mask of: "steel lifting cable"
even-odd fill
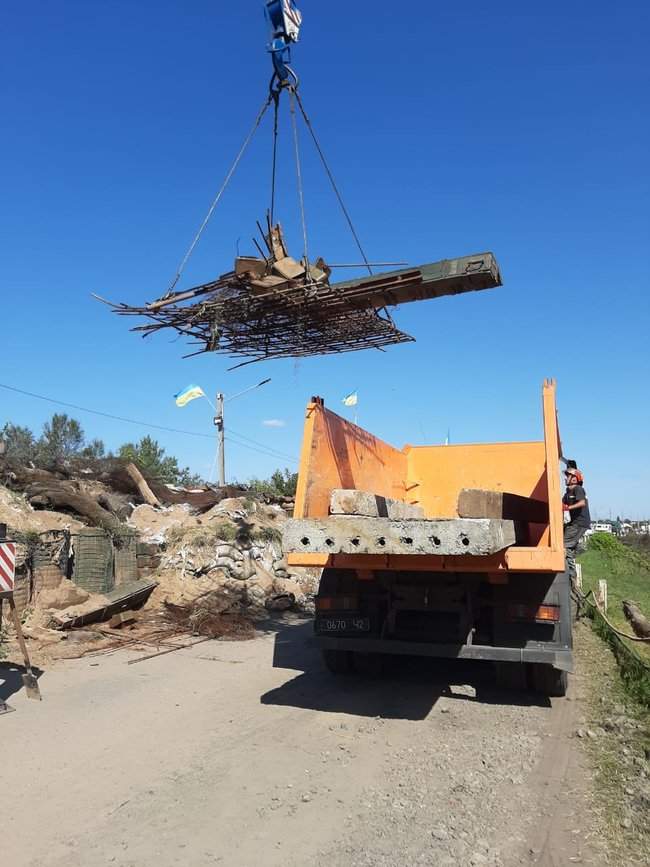
[[[205,218],[180,265],[168,290],[164,297],[168,297],[174,290],[193,252],[208,224],[231,179],[235,172],[273,99],[274,94],[270,93],[257,116],[254,124],[248,135],[223,183],[211,205]]]
[[[308,282],[311,282],[308,249],[308,243],[304,199],[304,194],[300,156],[298,128],[295,107],[296,98],[299,98],[295,87],[289,87],[290,101],[290,106],[293,130],[296,166],[298,192],[300,208],[304,248],[304,265],[306,270]]]
[[[306,125],[311,135],[324,168],[329,179],[352,234],[368,271],[372,276],[373,272],[371,266],[362,246],[348,210],[344,202],[333,175],[310,120],[307,114],[297,89],[294,92],[299,107]]]
[[[273,146],[272,165],[271,199],[270,212],[270,221],[272,227],[274,224],[276,190],[277,162],[279,127],[279,104],[280,92],[274,90],[271,84],[271,93],[274,104]]]

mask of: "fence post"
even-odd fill
[[[576,586],[578,590],[582,591],[583,589],[582,566],[579,562],[575,564],[576,572]]]
[[[598,600],[599,606],[604,613],[607,613],[608,607],[608,589],[606,580],[599,580],[598,596]]]

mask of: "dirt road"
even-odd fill
[[[297,621],[276,626],[258,640],[240,643],[211,642],[137,665],[126,666],[127,653],[66,663],[41,676],[43,703],[28,702],[20,692],[8,699],[18,712],[0,718],[2,808],[1,861],[14,867],[153,867],[225,865],[235,867],[350,867],[606,863],[587,852],[583,815],[571,804],[581,804],[582,773],[572,737],[575,702],[539,700],[496,691],[490,670],[475,666],[448,667],[420,662],[378,681],[338,680],[323,671],[317,651],[309,646],[310,625]]]

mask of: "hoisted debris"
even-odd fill
[[[181,292],[169,294],[145,307],[111,304],[117,314],[144,316],[152,321],[132,329],[148,335],[167,328],[189,337],[202,347],[191,355],[216,352],[257,361],[273,358],[331,354],[385,346],[413,341],[413,337],[398,329],[387,311],[388,306],[501,286],[499,268],[493,255],[488,253],[448,260],[330,285],[331,270],[321,258],[307,266],[288,255],[281,226],[270,227],[264,238],[269,254],[264,258],[241,257],[236,260],[234,270],[215,281]]]
[[[292,0],[268,0],[265,4],[271,30],[270,50],[273,62],[273,75],[266,100],[164,296],[142,307],[107,302],[117,314],[144,316],[151,322],[134,328],[145,336],[169,328],[189,338],[199,347],[191,356],[214,351],[246,360],[236,366],[268,359],[341,353],[414,341],[413,337],[398,329],[387,308],[408,302],[501,286],[500,271],[491,252],[375,275],[368,260],[299,93],[299,78],[290,66],[292,45],[297,42],[303,17]],[[238,257],[233,271],[224,274],[215,280],[182,292],[175,291],[185,268],[270,105],[274,107],[273,145],[270,205],[266,231],[260,229],[266,250],[255,240],[260,256]],[[331,269],[322,258],[312,263],[309,251],[297,117],[302,117],[370,277],[330,284]],[[275,224],[276,189],[280,100],[285,90],[289,98],[303,248],[301,261],[289,257],[280,226]]]

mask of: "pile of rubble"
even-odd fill
[[[0,522],[8,526],[8,538],[17,541],[16,603],[24,618],[27,635],[36,651],[47,646],[49,657],[79,655],[78,642],[69,640],[83,634],[94,648],[98,639],[109,640],[100,628],[121,612],[139,610],[138,619],[149,624],[155,619],[160,632],[178,632],[181,620],[187,632],[199,623],[198,635],[212,623],[215,634],[250,635],[250,623],[270,616],[271,611],[311,612],[319,574],[314,570],[289,570],[281,548],[282,531],[293,505],[287,497],[275,499],[239,489],[204,488],[188,491],[170,488],[145,478],[136,467],[115,465],[86,471],[70,470],[48,473],[37,469],[0,467]]]

